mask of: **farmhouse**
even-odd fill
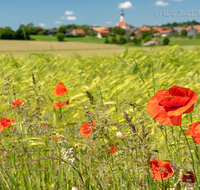
[[[79,35],[84,36],[85,34],[84,30],[82,29],[73,29],[72,32],[73,35],[75,36]]]
[[[98,38],[102,38],[107,36],[108,33],[109,35],[109,31],[107,30],[102,30],[98,32],[97,35]]]

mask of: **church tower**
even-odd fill
[[[130,28],[130,26],[125,22],[124,17],[124,10],[123,9],[121,10],[120,21],[116,26],[120,27],[124,29],[129,30]]]
[[[121,11],[120,22],[124,21],[124,13],[123,8]]]

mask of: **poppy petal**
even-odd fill
[[[184,131],[183,136],[186,136],[191,135],[191,132],[185,132]]]
[[[188,109],[189,111],[191,107],[197,100],[197,96],[199,96],[193,91],[189,89],[187,91],[187,96],[191,98],[190,99],[186,105],[184,105],[184,106],[172,111],[169,111],[168,114],[170,116],[177,116],[182,114],[186,112],[188,113]],[[184,87],[183,89],[185,89]]]
[[[181,115],[177,116],[169,116],[166,111],[165,109],[159,102],[155,96],[154,96],[148,101],[147,106],[147,110],[148,112],[153,118],[154,119],[159,122],[159,123],[164,124],[168,126],[176,126],[181,125],[181,121],[182,117]]]
[[[56,96],[61,96],[67,93],[68,92],[66,88],[62,82],[60,82],[55,85],[55,90],[53,91],[53,95]]]

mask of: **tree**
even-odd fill
[[[112,32],[119,35],[124,35],[126,32],[126,30],[120,27],[116,26],[112,28]]]
[[[10,27],[6,27],[3,29],[2,27],[0,31],[0,35],[1,37],[0,38],[3,39],[13,39],[13,36],[14,32]]]
[[[170,41],[168,37],[165,37],[163,40],[163,44],[166,45],[168,45]]]
[[[93,36],[93,37],[97,35],[97,32],[94,30],[88,30],[86,33],[87,35],[92,36]]]
[[[66,29],[65,25],[61,25],[58,30],[58,33],[62,33],[65,34],[66,33]]]
[[[142,39],[145,39],[145,37],[150,35],[151,34],[147,31],[143,31],[142,34]]]
[[[47,31],[45,30],[43,30],[39,32],[38,35],[46,35],[47,33]]]
[[[187,31],[185,29],[181,31],[181,37],[184,37],[182,38],[186,37],[187,33]]]
[[[65,37],[65,34],[59,32],[59,33],[56,34],[58,42],[59,41],[63,41]]]
[[[13,34],[13,38],[15,39],[19,39],[24,40],[25,39],[26,40],[30,39],[30,37],[28,33],[26,27],[25,29],[24,25],[20,25],[19,29]]]
[[[145,43],[151,40],[151,37],[150,36],[146,36],[144,40]]]

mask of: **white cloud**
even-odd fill
[[[61,21],[54,21],[55,24],[61,24]]]
[[[132,3],[129,1],[125,1],[127,2],[121,3],[119,4],[118,8],[120,9],[124,8],[123,9],[131,8],[132,7]]]
[[[60,19],[63,20],[66,18],[63,16],[61,16]]]
[[[76,20],[76,17],[74,16],[69,16],[65,19],[70,20]]]
[[[107,21],[106,24],[111,24],[113,22]]]
[[[72,11],[67,11],[69,10],[65,11],[65,15],[71,15],[75,13]]]
[[[42,23],[39,23],[39,26],[42,27],[46,27],[46,25]]]
[[[166,2],[160,1],[156,1],[155,4],[157,6],[167,6],[170,5]]]
[[[93,24],[93,26],[99,26],[97,24]]]

